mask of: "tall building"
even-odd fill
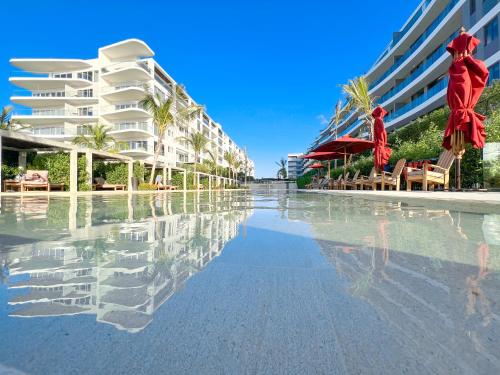
[[[366,78],[370,83],[369,93],[376,99],[378,105],[383,106],[389,113],[385,119],[386,128],[390,131],[406,125],[415,119],[445,105],[448,80],[448,69],[452,59],[446,49],[449,42],[459,34],[460,27],[464,26],[468,32],[481,40],[481,44],[474,55],[484,61],[490,71],[490,82],[500,77],[500,68],[499,19],[500,7],[499,0],[423,0],[399,31],[395,33],[393,38],[366,74]],[[345,135],[366,136],[365,130],[362,126],[364,120],[353,110],[347,114],[336,129],[330,123],[318,136],[311,147],[314,147],[332,138],[336,133],[339,137]]]
[[[304,167],[304,163],[303,154],[301,153],[289,153],[288,156],[287,166],[288,170],[288,178],[291,179],[295,179],[301,176],[303,172]]]
[[[12,102],[25,107],[13,116],[14,120],[31,125],[26,130],[37,136],[67,141],[71,141],[76,135],[85,133],[84,124],[95,124],[100,123],[111,127],[110,133],[120,143],[121,153],[139,160],[152,160],[158,139],[156,130],[149,112],[141,106],[140,101],[148,92],[161,95],[165,99],[176,93],[177,82],[153,59],[154,53],[145,42],[135,39],[130,39],[99,48],[96,59],[21,59],[17,58],[11,59],[11,64],[22,71],[21,75],[10,78],[10,82],[19,88],[11,98]],[[220,124],[215,122],[205,111],[191,122],[178,122],[176,126],[171,126],[165,135],[164,148],[159,158],[160,163],[164,163],[168,166],[176,166],[188,162],[194,162],[195,156],[191,146],[180,139],[194,132],[201,132],[212,141],[209,150],[220,165],[227,167],[227,163],[224,159],[224,151],[235,152],[244,165],[247,158],[247,169],[252,176],[254,172],[254,165],[242,149],[229,137]],[[197,103],[184,91],[182,97],[178,98],[180,107]],[[197,162],[210,158],[209,153],[205,151]]]

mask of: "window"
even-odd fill
[[[93,72],[91,71],[87,71],[89,72],[81,72],[77,73],[77,77],[78,79],[82,79],[90,81],[93,81]]]
[[[85,89],[83,90],[78,90],[77,92],[77,96],[80,97],[93,97],[93,89]]]
[[[476,10],[476,0],[470,0],[470,15],[474,14]]]
[[[490,85],[496,80],[500,79],[500,63],[498,62],[489,67],[489,70],[490,74],[488,80],[488,85]]]
[[[92,116],[93,114],[93,108],[91,107],[81,107],[83,108],[78,108],[78,116]]]
[[[498,17],[496,17],[491,21],[484,27],[485,38],[485,46],[490,44],[498,38]]]
[[[54,73],[53,76],[53,78],[72,78],[72,73]]]

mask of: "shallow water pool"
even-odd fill
[[[73,197],[1,197],[0,218],[0,373],[59,374],[135,373],[204,374],[402,374],[487,374],[500,373],[500,215],[410,205],[402,202],[386,202],[303,193],[273,193],[227,192]]]

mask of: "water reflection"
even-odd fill
[[[290,209],[289,218],[309,222],[323,254],[341,277],[348,281],[347,292],[372,306],[394,337],[411,357],[422,359],[422,372],[445,373],[491,373],[492,369],[500,370],[500,353],[498,349],[500,334],[500,215],[471,213],[442,209],[418,207],[406,204],[356,200],[352,198],[343,199],[307,201],[308,210]],[[298,208],[306,198],[298,196],[294,203]]]
[[[95,315],[98,322],[110,324],[121,330],[136,332],[143,330],[153,319],[155,311],[183,286],[190,277],[202,270],[221,253],[227,242],[237,236],[239,227],[253,212],[241,197],[222,193],[194,194],[129,195],[126,200],[122,197],[83,197],[70,199],[42,197],[1,198],[0,230],[3,242],[0,246],[1,281],[8,287],[8,312],[11,317],[26,318],[86,314]]]

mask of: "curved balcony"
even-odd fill
[[[84,79],[72,78],[61,78],[39,77],[9,77],[9,82],[17,86],[31,91],[42,90],[47,90],[60,89],[64,90],[67,85],[73,88],[83,88],[91,86],[93,83],[89,81]]]
[[[101,77],[108,82],[113,83],[132,81],[136,80],[139,81],[147,81],[152,79],[151,71],[146,63],[139,61],[134,62],[126,62],[114,64],[108,66],[102,69],[102,73]]]
[[[101,95],[107,100],[111,102],[115,102],[120,101],[120,102],[137,100],[143,99],[146,94],[147,88],[143,81],[129,81],[125,82],[121,82],[108,87],[103,88],[101,91]]]
[[[153,125],[146,122],[117,122],[119,123],[114,123],[112,128],[109,133],[117,136],[126,138],[131,137],[131,138],[144,137],[150,137],[156,135],[155,127]]]
[[[409,61],[411,56],[432,38],[430,37],[437,31],[443,28],[439,26],[449,17],[452,16],[451,12],[455,9],[458,13],[458,7],[456,7],[460,0],[451,0],[448,4],[419,37],[392,66],[383,73],[375,80],[370,85],[370,91],[374,91],[393,74],[396,70]]]
[[[138,102],[133,102],[129,103],[121,103],[109,106],[104,107],[102,110],[102,116],[109,120],[124,120],[132,118],[141,119],[147,119],[151,117],[148,111]]]
[[[59,90],[37,90],[32,92],[28,92],[24,90],[19,90],[26,95],[16,95],[11,97],[11,101],[18,104],[30,107],[60,107],[65,105],[65,103],[76,106],[96,104],[98,103],[98,98],[94,96],[88,96],[83,93],[76,90],[71,91],[62,89],[63,90]]]
[[[60,109],[42,108],[40,109],[36,109],[16,112],[12,117],[12,119],[24,124],[29,124],[38,125],[68,122],[77,123],[87,123],[96,122],[98,118],[97,114],[92,111],[85,113],[85,114],[74,110]]]
[[[123,154],[134,157],[134,156],[139,157],[145,157],[153,155],[153,151],[151,147],[149,149],[147,141],[129,141],[127,142],[122,142],[118,144],[118,148],[121,154]]]

